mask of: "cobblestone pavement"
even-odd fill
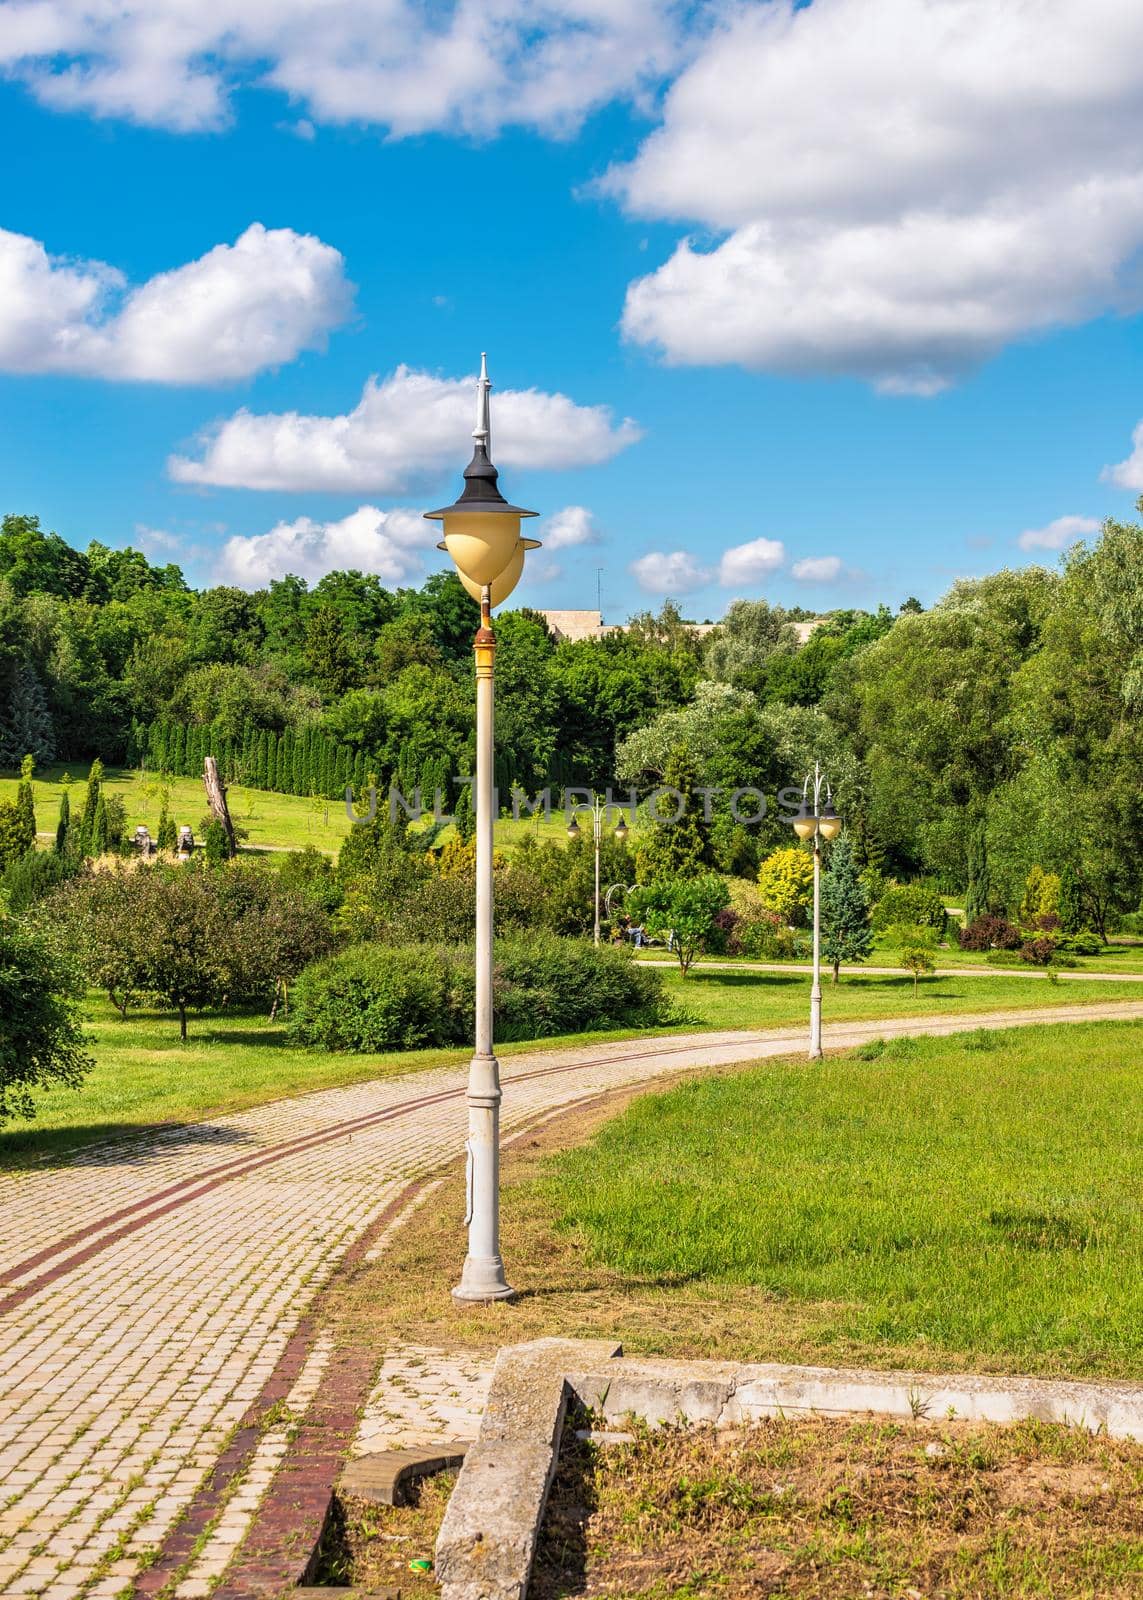
[[[350,1246],[414,1178],[428,1173],[461,1151],[465,1132],[464,1073],[451,1068],[316,1093],[183,1128],[166,1128],[82,1150],[64,1164],[0,1177],[0,1593],[67,1600],[120,1594],[180,1515],[273,1371],[314,1294]],[[504,1125],[508,1130],[579,1099],[676,1071],[789,1053],[803,1042],[801,1029],[671,1037],[515,1056],[504,1065]],[[402,1352],[369,1403],[365,1421],[377,1430],[458,1424],[477,1394],[479,1373],[447,1374],[427,1409],[394,1398],[416,1394],[417,1358],[441,1376],[431,1353]],[[826,1046],[843,1046],[894,1033],[1143,1016],[1143,1002],[995,1014],[839,1025],[826,1030]],[[271,1426],[261,1437],[252,1466],[199,1557],[209,1567],[187,1574],[183,1595],[206,1594],[247,1526],[283,1444]],[[325,1352],[319,1335],[296,1375],[293,1401],[302,1402],[320,1385]]]

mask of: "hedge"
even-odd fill
[[[307,966],[295,984],[290,1030],[297,1043],[331,1051],[370,1052],[465,1044],[472,1040],[474,991],[472,947],[421,944],[397,946],[365,942]],[[498,1041],[523,1040],[608,1028],[663,1026],[674,1019],[659,972],[636,964],[627,950],[544,934],[531,934],[497,941],[493,979],[495,1036]]]

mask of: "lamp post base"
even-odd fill
[[[487,1303],[503,1300],[513,1300],[517,1292],[507,1284],[502,1258],[498,1255],[493,1257],[467,1257],[462,1272],[461,1282],[451,1291],[453,1299],[459,1303]]]

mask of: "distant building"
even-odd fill
[[[598,610],[542,610],[538,613],[544,620],[550,632],[557,641],[578,642],[587,639],[600,639],[615,631],[622,631],[613,626],[605,626],[602,621],[602,613]]]
[[[577,642],[589,639],[601,639],[615,632],[623,631],[622,625],[604,625],[600,610],[570,609],[566,610],[541,610],[537,613],[543,618],[550,632],[557,641]],[[812,633],[829,619],[822,617],[790,624],[796,633],[799,643],[804,645]],[[722,624],[705,622],[687,624],[688,630],[698,638],[704,638]]]

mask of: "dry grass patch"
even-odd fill
[[[556,1600],[575,1595],[654,1600],[744,1600],[770,1594],[831,1600],[936,1596],[978,1600],[1038,1596],[1137,1597],[1143,1568],[1143,1449],[1078,1430],[1032,1422],[1012,1426],[775,1419],[745,1429],[675,1428],[636,1431],[630,1444],[598,1446],[576,1439],[568,1428],[539,1549],[529,1600]]]
[[[457,1474],[452,1471],[414,1481],[408,1488],[409,1503],[398,1507],[380,1505],[354,1496],[337,1494],[322,1541],[314,1584],[336,1588],[352,1587],[365,1592],[399,1590],[403,1600],[439,1593],[433,1572],[411,1568],[410,1562],[432,1561],[435,1541]]]

